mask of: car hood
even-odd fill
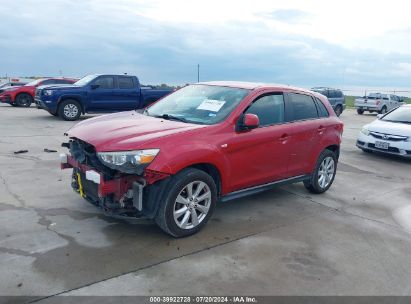
[[[52,85],[42,86],[40,87],[44,89],[44,88],[56,90],[76,90],[83,89],[83,87],[82,86],[78,86],[70,84],[60,84],[58,85]]]
[[[206,125],[191,124],[152,117],[140,114],[134,111],[129,111],[92,118],[79,123],[70,129],[67,133],[68,136],[77,138],[86,142],[94,146],[98,152],[104,151],[108,152],[113,151],[123,151],[134,150],[142,148],[157,148],[150,145],[159,139],[164,139],[164,137],[174,136],[183,132],[188,132],[207,127]]]
[[[367,126],[369,131],[372,131],[385,134],[397,135],[411,137],[411,124],[399,123],[390,122],[381,120],[376,120]]]
[[[42,85],[37,87],[37,89],[41,90],[44,89],[60,89],[71,88],[76,87],[74,88],[79,88],[79,86],[74,86],[70,84],[61,84],[57,85]]]
[[[13,87],[9,87],[4,91],[13,92],[11,91],[26,90],[32,90],[36,87],[32,86],[11,86]]]

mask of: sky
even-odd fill
[[[301,86],[378,87],[411,88],[411,22],[409,1],[313,0],[296,1],[254,0],[205,0],[201,1],[159,0],[24,0],[16,1],[0,0],[0,76],[56,76],[60,75],[78,77],[94,73],[125,73],[137,75],[143,84],[159,84],[164,83],[176,85],[197,82],[197,64],[200,64],[200,81],[233,80],[279,83]]]

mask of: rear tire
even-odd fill
[[[335,108],[335,113],[338,118],[342,113],[343,112],[342,107],[343,106],[339,105]]]
[[[304,185],[307,190],[312,193],[318,194],[323,193],[329,189],[333,182],[335,178],[337,166],[337,156],[333,151],[326,149],[320,155],[317,161],[316,167],[309,179],[304,181]]]
[[[364,112],[365,111],[361,109],[357,109],[357,113],[360,115],[362,115]]]
[[[20,107],[30,107],[33,102],[34,101],[32,96],[26,93],[22,93],[16,96],[15,104]]]
[[[81,105],[76,100],[68,99],[69,100],[64,100],[59,106],[57,113],[58,113],[58,116],[67,121],[74,121],[78,119],[81,115]]]
[[[191,235],[202,229],[212,215],[217,199],[217,190],[216,185],[212,177],[203,171],[192,168],[188,168],[173,176],[168,187],[164,192],[164,196],[161,200],[161,204],[157,213],[155,220],[159,227],[168,234],[177,238]]]

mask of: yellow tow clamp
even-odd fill
[[[78,191],[80,195],[80,196],[84,198],[85,196],[85,194],[83,190],[83,186],[82,184],[81,177],[80,173],[77,173],[77,180],[79,188]]]

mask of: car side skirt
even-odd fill
[[[302,176],[298,176],[285,179],[276,181],[269,183],[256,186],[236,191],[229,193],[226,195],[221,197],[219,201],[224,202],[232,200],[251,195],[268,190],[281,185],[295,183],[310,179],[310,175],[300,175]]]

